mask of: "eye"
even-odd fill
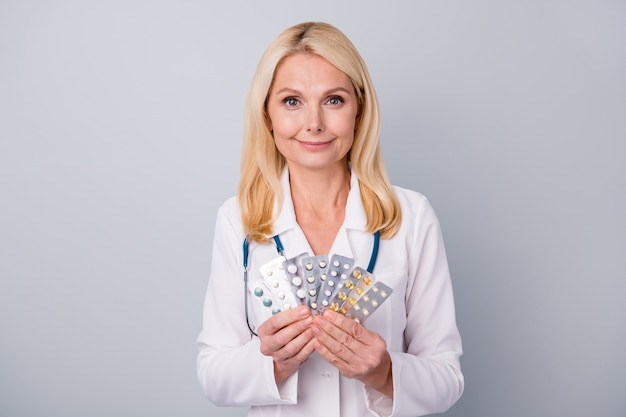
[[[344,101],[342,97],[338,96],[332,96],[328,98],[327,103],[334,106],[342,104]]]
[[[297,98],[293,97],[288,97],[284,99],[283,98],[283,103],[288,107],[297,107],[300,103],[300,102]]]

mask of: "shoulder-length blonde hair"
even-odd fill
[[[286,163],[284,157],[278,152],[268,123],[267,100],[273,84],[275,72],[284,59],[295,54],[314,54],[324,58],[349,77],[355,89],[359,104],[354,142],[348,156],[353,170],[359,179],[361,197],[367,217],[367,229],[371,232],[380,231],[383,239],[394,235],[400,227],[401,219],[400,207],[385,170],[379,141],[380,127],[378,102],[372,82],[364,62],[355,47],[343,33],[333,26],[325,23],[309,22],[296,25],[281,33],[267,49],[261,59],[251,82],[246,105],[241,164],[241,175],[238,193],[238,200],[243,226],[250,241],[266,242],[271,235],[276,213],[274,209],[275,205],[282,206],[283,199],[279,179]]]

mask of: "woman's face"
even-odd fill
[[[320,56],[307,54],[297,54],[285,59],[276,72],[273,85],[268,98],[267,110],[277,150],[285,157],[290,170],[301,168],[309,170],[316,170],[341,166],[345,166],[347,155],[353,143],[358,105],[354,88],[348,76]]]

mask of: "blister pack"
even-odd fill
[[[348,303],[349,296],[358,286],[363,276],[362,269],[357,267],[347,274],[346,278],[342,280],[341,285],[330,302],[329,307],[331,310],[345,314],[348,308],[342,309],[343,305]]]
[[[283,266],[285,258],[281,256],[261,266],[260,270],[262,278],[257,279],[252,285],[252,290],[255,297],[260,298],[265,307],[271,308],[273,314],[289,309],[297,305],[295,297],[287,280]]]
[[[344,314],[360,300],[363,296],[372,286],[375,283],[376,279],[371,273],[357,266],[350,272],[349,276],[345,282],[343,288],[340,292],[341,294],[344,290],[347,295],[345,299],[343,296],[336,302],[343,301],[343,303],[339,306],[337,311]]]
[[[292,258],[286,259],[283,264],[283,268],[287,279],[295,296],[298,305],[307,304],[307,288],[304,282],[302,267],[302,259],[310,256],[309,253],[305,252]]]
[[[318,298],[318,311],[321,313],[330,306],[330,302],[341,287],[348,276],[354,265],[354,259],[338,255],[333,255],[330,260],[326,279],[323,284],[320,290],[320,294]]]
[[[359,266],[354,267],[354,259],[335,254],[330,258],[326,255],[312,256],[305,252],[295,257],[287,259],[283,256],[274,259],[260,268],[261,278],[250,284],[250,289],[266,308],[271,308],[272,315],[299,305],[307,304],[314,315],[323,313],[327,308],[363,323],[392,293],[392,289],[383,283],[377,282],[375,276]]]
[[[318,256],[303,257],[301,261],[304,283],[306,290],[307,304],[311,309],[314,315],[318,313],[318,297],[322,283],[326,281],[327,277],[327,273],[329,266],[328,255],[316,255]]]
[[[369,290],[344,313],[345,316],[353,319],[362,324],[392,293],[393,289],[381,282],[378,282],[373,284]]]

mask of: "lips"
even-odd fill
[[[326,148],[328,146],[332,143],[334,139],[333,139],[326,141],[306,141],[298,140],[296,139],[300,145],[307,149],[317,150]]]

